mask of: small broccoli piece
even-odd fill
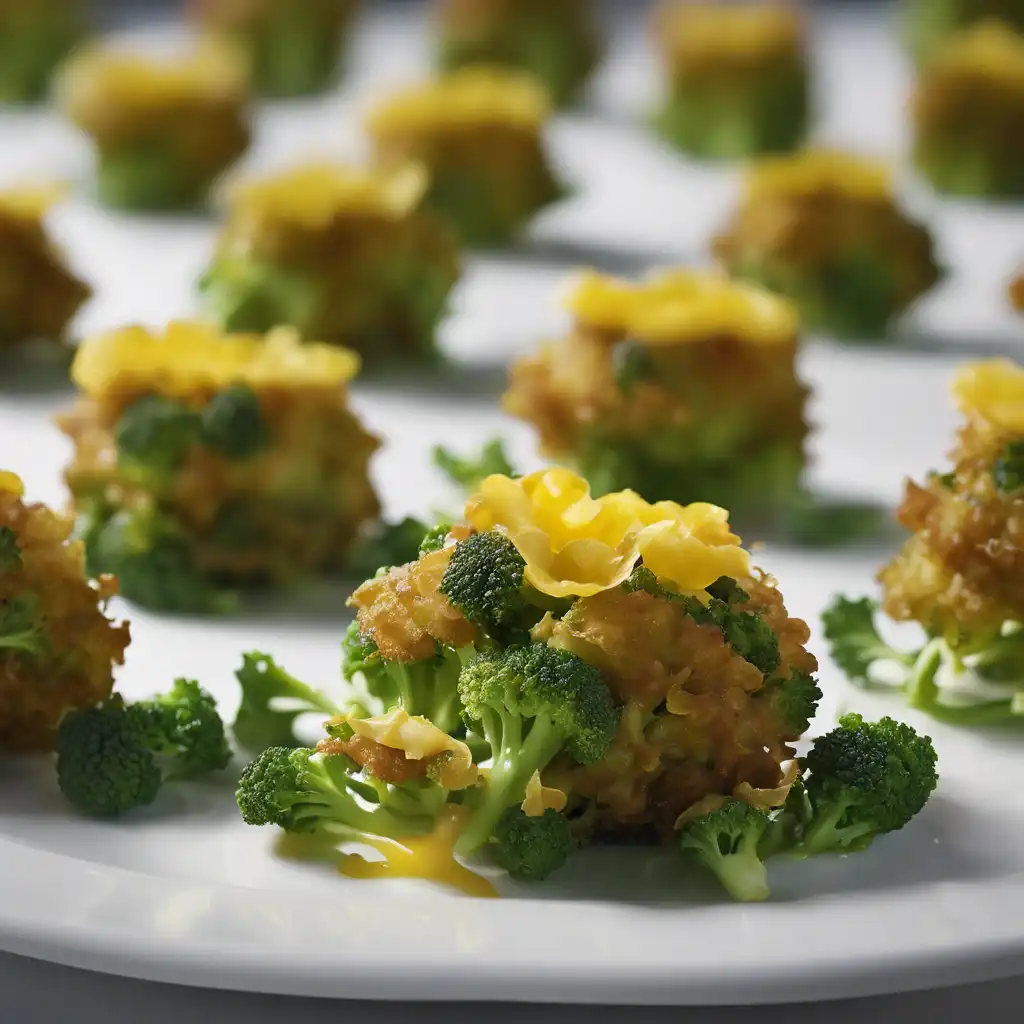
[[[362,836],[379,836],[396,839],[430,833],[447,794],[436,783],[420,779],[397,787],[359,778],[359,767],[344,754],[326,754],[307,748],[272,747],[262,753],[243,770],[236,796],[242,818],[249,825],[274,824],[288,832],[328,834],[339,839],[357,839]]]
[[[128,467],[139,466],[154,473],[162,475],[173,472],[180,464],[190,446],[198,440],[200,428],[200,417],[183,404],[158,395],[145,395],[137,400],[123,412],[115,427],[114,434],[119,461]]]
[[[828,501],[801,489],[791,499],[786,510],[785,531],[794,543],[811,548],[832,548],[879,536],[888,524],[888,514],[880,506],[866,502]]]
[[[144,741],[139,719],[132,714],[118,694],[104,703],[66,715],[59,727],[56,740],[58,785],[67,800],[81,813],[97,817],[115,817],[135,808],[151,804],[162,786],[163,777],[156,760]]]
[[[769,814],[734,798],[718,809],[686,823],[681,831],[679,841],[681,850],[689,853],[714,874],[725,889],[736,900],[742,902],[754,902],[766,900],[770,894],[765,866],[759,853],[759,845],[769,825]]]
[[[300,743],[294,732],[295,719],[303,713],[320,712],[329,717],[339,714],[340,708],[325,694],[316,690],[287,673],[268,655],[257,651],[243,654],[243,664],[235,673],[241,689],[241,700],[233,726],[234,736],[241,746],[254,752],[274,747],[299,747]]]
[[[45,621],[40,612],[38,599],[32,594],[8,599],[0,599],[0,650],[17,651],[24,655],[32,657],[43,654],[47,650],[48,640]]]
[[[145,745],[155,752],[173,759],[173,765],[167,773],[167,779],[187,779],[225,768],[231,760],[231,751],[226,738],[224,725],[213,697],[194,680],[178,678],[170,691],[151,700],[137,702],[131,706],[145,730]]]
[[[0,574],[14,573],[20,569],[22,564],[22,557],[17,535],[12,528],[6,527],[0,527]]]
[[[837,728],[817,740],[803,761],[809,774],[804,783],[811,814],[794,853],[803,856],[832,852],[851,852],[865,849],[877,835],[901,829],[924,807],[937,783],[936,756],[930,737],[919,736],[910,726],[887,717],[868,723],[859,714],[842,715]]]
[[[486,784],[471,791],[465,799],[473,810],[457,844],[459,853],[469,854],[487,843],[506,808],[522,802],[529,777],[545,768],[562,749],[578,763],[592,763],[604,756],[617,728],[618,715],[607,683],[599,670],[572,653],[539,642],[482,654],[462,671],[457,688],[468,720],[486,739],[491,751],[491,765]]]
[[[496,825],[492,839],[492,849],[497,863],[514,878],[526,881],[542,881],[563,866],[575,848],[570,824],[565,815],[548,808],[539,816],[527,816],[518,805],[507,809]]]
[[[506,454],[503,441],[497,437],[486,443],[476,457],[462,457],[441,446],[434,447],[433,454],[435,465],[448,477],[451,482],[466,492],[474,492],[483,480],[490,475],[500,475],[515,477],[516,473]]]
[[[736,580],[726,576],[722,576],[706,588],[707,592],[711,597],[731,605],[744,603],[749,601],[749,596]]]
[[[422,556],[421,547],[428,535],[429,527],[417,518],[407,517],[394,524],[379,521],[374,528],[356,547],[349,561],[348,570],[353,579],[364,580],[373,578],[381,569],[408,564]]]
[[[774,679],[767,683],[759,695],[759,699],[765,699],[770,701],[785,736],[794,739],[800,737],[808,728],[817,711],[817,706],[823,695],[814,677],[810,673],[794,670],[786,678]]]
[[[201,442],[208,447],[232,459],[243,460],[257,453],[269,443],[269,428],[262,414],[258,397],[249,385],[239,383],[232,385],[212,397],[202,411],[200,437]]]
[[[995,462],[993,472],[997,488],[1004,494],[1011,494],[1024,487],[1024,441],[1019,440],[1008,443],[1004,452]]]
[[[450,522],[444,521],[437,524],[426,532],[421,541],[418,554],[420,558],[443,548],[452,527]]]
[[[902,652],[886,643],[879,634],[875,622],[877,603],[868,598],[852,600],[838,594],[823,612],[822,620],[832,659],[853,682],[870,681],[870,667],[877,661],[893,661],[910,666],[916,655]]]

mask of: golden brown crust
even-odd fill
[[[1009,293],[1012,305],[1020,312],[1024,312],[1024,270],[1011,282]]]
[[[366,582],[355,591],[348,604],[356,608],[361,633],[375,642],[385,660],[403,662],[423,660],[435,655],[437,641],[457,649],[472,644],[477,636],[477,629],[448,600],[438,589],[452,553],[451,547],[433,552],[410,564],[394,568],[384,576]]]
[[[402,751],[360,736],[354,736],[347,740],[333,738],[320,741],[316,750],[329,755],[341,753],[349,757],[373,777],[387,783],[398,785],[426,775],[428,761],[410,759]]]
[[[1010,441],[1020,439],[979,419],[972,419],[959,431],[957,447],[952,451],[953,478],[945,482],[934,476],[922,486],[909,481],[897,519],[913,534],[900,553],[879,575],[885,594],[884,609],[894,619],[918,621],[931,631],[948,635],[998,629],[1005,621],[1024,621],[1024,494],[1004,494],[997,489],[992,467]]]
[[[21,554],[21,567],[16,572],[0,574],[0,603],[26,596],[39,602],[50,649],[36,657],[9,650],[0,650],[0,750],[19,752],[42,752],[52,748],[56,728],[66,710],[89,707],[110,695],[113,684],[112,666],[121,664],[130,636],[127,623],[114,623],[105,616],[102,604],[117,588],[109,577],[93,584],[85,578],[82,543],[70,540],[73,521],[40,504],[28,504],[14,494],[0,489],[0,526],[14,531]]]

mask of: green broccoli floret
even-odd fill
[[[542,881],[563,866],[576,847],[569,822],[565,815],[548,808],[540,816],[528,816],[516,805],[506,810],[497,823],[490,845],[496,861],[511,877],[526,881]]]
[[[342,710],[326,695],[290,675],[265,653],[255,651],[244,654],[242,666],[235,673],[241,689],[241,700],[233,726],[233,733],[239,745],[248,750],[259,751],[274,747],[296,748],[301,745],[294,732],[295,721],[300,714],[319,712],[330,718]]]
[[[170,473],[177,469],[189,448],[199,440],[200,419],[198,413],[179,402],[159,395],[144,395],[123,411],[114,429],[114,441],[117,446],[118,461],[124,469],[141,468],[160,475]]]
[[[731,799],[718,809],[686,823],[680,833],[679,842],[681,850],[692,855],[716,876],[722,885],[736,901],[754,902],[766,900],[770,894],[765,866],[759,853],[759,845],[769,825],[769,816],[765,811],[755,808],[740,800]]]
[[[194,680],[178,678],[170,691],[151,700],[136,702],[131,708],[144,725],[146,746],[155,752],[173,758],[173,766],[167,775],[167,779],[187,779],[225,768],[231,760],[231,750],[226,739],[224,726],[214,698]]]
[[[769,681],[760,692],[757,698],[770,701],[785,737],[798,738],[807,730],[817,711],[818,704],[823,695],[814,677],[810,673],[794,670],[786,677]]]
[[[425,717],[443,731],[453,734],[462,733],[462,707],[458,692],[458,682],[462,668],[476,654],[473,647],[457,650],[438,643],[434,657],[417,661],[401,662],[384,660],[372,638],[361,636],[357,622],[353,622],[347,630],[343,644],[343,671],[350,688],[345,708],[352,713],[375,716],[400,706],[410,715]]]
[[[250,457],[266,447],[270,439],[270,432],[262,413],[258,397],[249,385],[239,383],[230,386],[213,396],[202,411],[201,419],[200,440],[206,446],[232,459],[242,460]]]
[[[198,287],[211,314],[225,331],[264,333],[281,324],[293,326],[306,336],[315,323],[323,297],[317,284],[310,278],[295,271],[264,262],[247,259],[222,259],[214,262],[199,279]]]
[[[930,737],[919,736],[910,726],[887,717],[868,723],[859,714],[842,715],[837,728],[817,740],[803,762],[809,774],[804,783],[810,814],[794,853],[803,856],[832,852],[850,852],[866,849],[876,836],[902,828],[923,808],[937,783],[936,756]]]
[[[750,598],[735,581],[721,578],[708,587],[711,597],[707,604],[690,595],[680,594],[666,588],[651,570],[640,565],[622,585],[627,592],[642,591],[680,605],[695,622],[719,627],[726,643],[739,655],[759,669],[766,678],[772,675],[780,665],[779,636],[766,620],[755,613],[743,610],[742,605]],[[725,595],[725,600],[714,593]]]
[[[579,763],[591,763],[603,757],[617,729],[618,716],[608,685],[600,671],[572,653],[540,643],[483,653],[463,670],[457,687],[468,720],[486,739],[491,751],[491,765],[486,785],[474,789],[465,797],[473,812],[460,837],[457,850],[468,855],[487,842],[505,809],[523,801],[527,783],[535,771],[542,771],[560,750]]]
[[[853,600],[837,594],[822,614],[824,633],[829,645],[831,658],[852,681],[870,681],[870,668],[877,661],[892,661],[909,666],[916,655],[903,652],[886,643],[879,635],[875,621],[878,604],[868,598]]]
[[[44,654],[48,647],[48,637],[45,621],[40,613],[39,600],[33,595],[23,595],[8,599],[0,599],[0,650],[17,651],[24,655],[32,657]]]
[[[20,569],[22,564],[22,557],[17,535],[13,529],[5,526],[0,528],[0,574],[14,573]]]
[[[364,537],[354,550],[348,565],[348,573],[353,579],[362,580],[371,579],[383,569],[407,564],[418,559],[422,553],[421,546],[431,531],[427,524],[413,517],[407,517],[396,523],[378,522],[370,533]]]
[[[996,460],[993,470],[996,486],[1003,494],[1011,494],[1024,487],[1024,440],[1010,442],[1001,456]]]
[[[494,438],[484,444],[479,454],[475,457],[457,455],[442,446],[436,446],[433,450],[434,462],[453,484],[467,492],[474,492],[483,480],[490,475],[502,475],[513,477],[517,475],[505,452],[504,443],[500,438]]]
[[[442,521],[428,530],[423,537],[418,552],[419,558],[443,548],[452,527],[451,523],[447,521]]]
[[[59,725],[56,743],[58,785],[69,802],[82,813],[92,816],[113,817],[152,802],[165,781],[191,778],[227,767],[230,757],[221,720],[212,697],[191,680],[177,679],[170,693],[129,705],[117,694],[101,704],[67,714]]]
[[[289,832],[327,834],[340,840],[376,836],[395,839],[426,834],[431,832],[448,792],[430,780],[418,779],[398,786],[361,778],[359,768],[347,755],[321,753],[309,748],[272,747],[260,754],[242,773],[236,797],[243,821],[251,825],[275,825]]]

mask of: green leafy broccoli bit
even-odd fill
[[[1009,442],[1004,452],[996,461],[993,472],[997,488],[1004,494],[1010,494],[1019,490],[1024,486],[1024,440]]]
[[[760,692],[758,699],[765,699],[770,701],[785,736],[796,739],[801,736],[808,728],[817,711],[817,706],[823,695],[814,677],[808,673],[794,670],[788,677],[770,680]]]
[[[725,641],[737,654],[750,662],[767,678],[776,671],[780,663],[779,639],[775,631],[761,616],[733,606],[742,604],[749,598],[733,580],[731,587],[721,579],[711,585],[717,592],[729,595],[729,601],[713,595],[706,605],[694,597],[677,593],[667,589],[649,569],[639,565],[623,585],[627,592],[642,591],[680,605],[690,617],[699,624],[713,625],[720,629]]]
[[[877,835],[901,829],[923,808],[937,784],[936,756],[930,737],[919,736],[910,726],[887,717],[868,723],[858,713],[841,716],[838,727],[816,741],[803,762],[809,774],[796,798],[806,800],[811,812],[795,853],[805,856],[829,852],[847,852],[865,849]]]
[[[16,651],[25,656],[34,657],[46,652],[48,645],[48,637],[45,620],[41,616],[38,599],[33,595],[24,595],[8,599],[0,599],[0,651]]]
[[[874,504],[842,501],[827,501],[801,489],[793,496],[786,513],[785,532],[793,542],[805,547],[832,548],[879,536],[889,524],[886,510]]]
[[[340,709],[328,696],[293,677],[277,664],[271,656],[258,651],[244,654],[242,666],[235,673],[241,689],[241,700],[233,726],[233,733],[240,746],[251,751],[260,751],[272,747],[300,747],[300,742],[294,732],[295,721],[300,714],[320,712],[327,718],[338,714]]]
[[[104,147],[99,154],[96,187],[99,200],[107,206],[129,210],[166,210],[191,208],[200,204],[209,181],[197,181],[194,173],[184,167],[180,160],[165,145],[147,144],[134,146]]]
[[[576,847],[570,824],[566,816],[549,808],[540,816],[528,816],[516,805],[506,810],[497,823],[492,838],[491,847],[496,861],[511,877],[525,881],[542,881],[563,866]]]
[[[349,561],[348,571],[353,579],[364,580],[373,578],[380,570],[406,564],[417,560],[424,552],[420,549],[432,532],[424,522],[411,517],[407,517],[396,523],[378,522],[375,527],[357,546]]]
[[[652,379],[656,372],[649,348],[643,344],[626,341],[616,347],[613,354],[615,379],[618,389],[624,394],[629,394],[636,384]]]
[[[734,798],[718,809],[686,823],[681,831],[679,839],[680,849],[694,857],[717,877],[720,883],[735,900],[743,902],[764,901],[770,894],[765,866],[759,853],[759,845],[769,825],[769,814]]]
[[[263,417],[258,397],[248,385],[239,383],[230,386],[213,396],[202,411],[200,439],[206,446],[232,459],[242,460],[250,457],[266,447],[270,438],[269,429]]]
[[[607,683],[599,670],[572,653],[539,643],[483,653],[463,670],[457,687],[468,721],[485,737],[491,752],[491,768],[485,786],[474,788],[465,798],[473,813],[460,837],[457,851],[467,855],[487,843],[504,811],[523,800],[527,783],[535,771],[542,771],[561,750],[578,763],[592,763],[604,756],[617,728],[618,715]]]
[[[273,824],[289,832],[326,834],[339,839],[357,839],[362,836],[379,836],[396,839],[430,833],[447,797],[447,791],[430,780],[419,779],[400,785],[390,785],[371,778],[360,777],[358,765],[343,754],[324,754],[309,748],[273,747],[264,751],[243,770],[236,796],[242,818],[247,824],[259,826]]]
[[[438,644],[436,653],[432,658],[409,662],[388,661],[383,659],[373,639],[361,636],[357,621],[350,624],[343,642],[343,672],[349,683],[349,694],[345,708],[353,713],[373,717],[400,706],[411,716],[423,716],[443,731],[453,734],[462,733],[462,707],[458,692],[458,682],[462,668],[474,655],[473,647],[457,650]]]
[[[59,726],[56,743],[58,784],[66,799],[81,813],[98,817],[114,817],[154,801],[164,781],[188,778],[225,768],[231,756],[224,739],[224,730],[213,699],[193,681],[178,679],[168,694],[130,705],[118,694],[101,704],[66,715]]]
[[[441,446],[435,447],[433,451],[434,462],[453,484],[467,492],[474,492],[483,480],[490,475],[502,475],[513,477],[517,475],[505,452],[504,443],[500,438],[494,438],[487,442],[476,457],[462,457]]]
[[[0,527],[0,573],[7,574],[16,572],[21,568],[22,562],[21,550],[16,533],[11,527]]]
[[[420,558],[443,548],[452,527],[451,522],[443,521],[428,530],[421,541],[418,553]]]
[[[188,449],[198,441],[201,423],[199,415],[183,404],[158,395],[145,395],[126,408],[115,427],[114,435],[120,463],[129,467],[136,465],[160,475],[173,472],[181,463]]]
[[[879,635],[875,621],[878,603],[868,598],[853,600],[837,594],[822,614],[824,633],[829,645],[831,658],[852,681],[870,681],[870,667],[877,661],[894,661],[904,665],[912,664],[914,655],[903,652],[886,643]]]
[[[231,751],[226,738],[224,725],[213,697],[194,680],[178,678],[168,693],[159,695],[152,700],[136,702],[132,707],[144,731],[144,744],[155,753],[173,758],[173,766],[167,775],[167,779],[187,779],[225,768],[231,760]]]

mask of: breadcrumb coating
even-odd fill
[[[12,474],[0,472],[0,528],[13,531],[20,554],[20,565],[12,572],[0,573],[0,605],[20,598],[38,602],[38,616],[43,625],[46,646],[37,656],[11,649],[0,649],[0,749],[12,752],[40,753],[52,749],[56,728],[66,711],[89,707],[109,696],[113,686],[113,666],[122,664],[130,638],[128,623],[111,621],[104,612],[106,601],[117,592],[116,582],[109,576],[92,582],[85,577],[82,543],[71,539],[73,521],[38,503],[25,502],[19,480]]]

